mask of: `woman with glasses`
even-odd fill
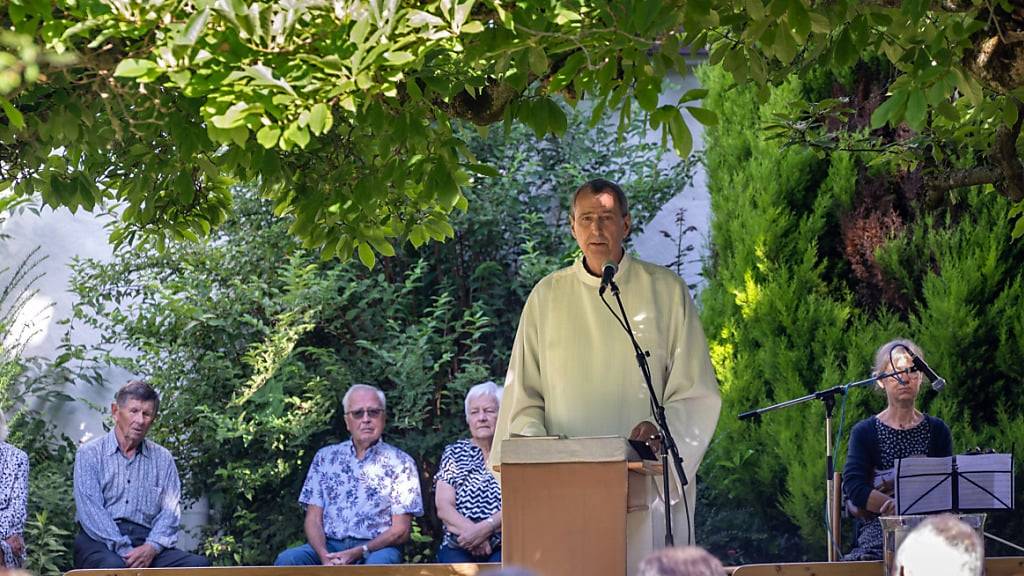
[[[0,568],[18,568],[23,566],[26,558],[25,544],[23,538],[27,512],[27,506],[29,463],[26,453],[6,442],[8,430],[3,412],[0,410]]]
[[[893,496],[893,469],[898,459],[914,456],[943,457],[952,455],[952,441],[949,428],[942,420],[920,412],[916,407],[916,400],[921,387],[922,375],[920,371],[909,371],[914,365],[913,354],[923,359],[923,353],[916,344],[908,340],[898,339],[886,343],[876,350],[873,375],[898,372],[893,376],[878,379],[878,387],[887,397],[887,407],[879,413],[856,424],[851,431],[847,457],[843,473],[843,489],[849,500],[848,507],[857,519],[855,524],[856,546],[843,560],[877,560],[883,557],[883,533],[878,517],[896,514]]]
[[[481,562],[501,562],[501,493],[499,483],[486,466],[490,452],[503,389],[490,380],[472,387],[465,397],[465,414],[471,437],[457,441],[444,449],[436,478],[435,501],[438,515],[444,525],[445,532],[437,560],[442,563]]]

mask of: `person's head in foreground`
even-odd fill
[[[665,548],[655,551],[645,558],[639,565],[638,576],[721,576],[725,574],[725,570],[717,558],[702,548],[695,546],[679,547]]]
[[[975,530],[952,515],[944,514],[928,518],[907,535],[897,551],[894,568],[895,574],[905,576],[979,576],[983,573],[984,555],[984,544]]]

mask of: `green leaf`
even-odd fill
[[[310,135],[307,128],[300,126],[297,122],[293,122],[284,132],[284,138],[296,144],[301,148],[304,148],[310,142]]]
[[[495,178],[499,177],[500,175],[499,171],[490,165],[476,163],[464,164],[465,168],[475,173],[485,176]]]
[[[798,39],[803,39],[810,33],[811,27],[811,22],[806,8],[801,0],[789,0],[788,20]]]
[[[905,91],[900,91],[893,94],[874,111],[871,116],[871,129],[876,129],[888,123],[895,125],[902,119],[909,94]]]
[[[395,256],[396,252],[392,244],[383,238],[370,238],[369,241],[372,244],[373,248],[383,256],[387,257],[391,257]]]
[[[364,17],[357,20],[357,21],[350,32],[349,38],[349,42],[357,46],[362,44],[369,30],[370,22],[370,18]]]
[[[22,113],[5,98],[0,95],[0,106],[8,118],[12,127],[19,129],[23,129],[25,126],[25,122]]]
[[[718,125],[718,117],[716,113],[710,110],[703,108],[691,106],[687,106],[686,108],[695,119],[701,124],[705,126],[713,126]]]
[[[744,5],[747,12],[751,19],[752,20],[757,21],[762,20],[765,16],[764,6],[760,0],[744,0]]]
[[[532,46],[528,51],[528,61],[531,72],[539,76],[543,75],[547,72],[549,64],[547,57],[543,49],[537,46]]]
[[[982,88],[978,81],[971,76],[965,76],[961,69],[958,67],[953,69],[957,79],[957,86],[968,98],[972,105],[977,106],[981,105],[983,98]]]
[[[257,132],[257,140],[263,147],[268,149],[276,146],[282,130],[276,126],[264,126]]]
[[[415,56],[409,52],[403,51],[389,51],[384,54],[385,59],[389,65],[396,66],[401,66],[415,60]]]
[[[552,77],[549,86],[549,91],[559,91],[570,83],[585,60],[585,55],[581,52],[576,52],[567,58],[565,62],[559,70]]]
[[[294,96],[295,92],[288,82],[281,79],[275,78],[274,74],[272,69],[262,64],[259,64],[248,67],[244,72],[255,80],[256,85],[277,87]]]
[[[181,33],[175,40],[175,44],[183,46],[190,46],[194,45],[203,31],[209,19],[210,13],[209,7],[205,7],[192,15],[189,19]]]
[[[692,135],[681,114],[677,108],[668,114],[669,131],[672,137],[673,147],[676,153],[681,158],[687,158],[692,150]]]
[[[144,59],[136,59],[128,58],[119,63],[114,72],[114,77],[137,78],[145,75],[151,71],[157,69],[157,64],[152,61]]]
[[[560,106],[550,98],[545,98],[542,103],[546,109],[545,114],[547,121],[547,128],[557,136],[563,135],[567,129],[568,125],[568,120],[565,113]]]
[[[357,251],[359,259],[367,269],[374,269],[376,258],[371,247],[366,243],[364,242],[359,244]]]
[[[678,104],[682,104],[684,103],[702,99],[706,97],[708,93],[708,89],[697,88],[699,89],[691,89],[684,93],[678,100]]]
[[[485,29],[484,25],[479,21],[474,20],[467,23],[462,26],[460,30],[460,34],[477,34],[483,32]]]
[[[316,103],[309,112],[308,125],[313,133],[318,135],[323,134],[329,131],[333,123],[333,118],[330,110],[326,104],[322,103]]]
[[[909,95],[906,108],[905,118],[910,127],[916,131],[921,131],[924,126],[927,114],[927,105],[925,95],[923,91],[918,89],[912,89]]]

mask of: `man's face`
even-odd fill
[[[156,418],[156,406],[154,401],[141,401],[137,399],[127,398],[123,405],[112,404],[111,409],[116,429],[119,435],[131,445],[137,445],[141,443]]]
[[[572,222],[572,233],[585,257],[587,265],[591,272],[599,272],[606,262],[611,261],[617,263],[621,260],[623,252],[622,243],[630,229],[630,217],[622,215],[614,194],[610,191],[604,191],[596,194],[585,191],[579,194],[576,198]]]
[[[345,423],[354,444],[362,448],[366,448],[375,442],[381,437],[386,419],[383,408],[375,391],[359,389],[351,394],[345,417]]]

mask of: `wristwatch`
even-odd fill
[[[361,546],[363,559],[365,559],[369,556],[370,552],[369,547],[365,544]]]

